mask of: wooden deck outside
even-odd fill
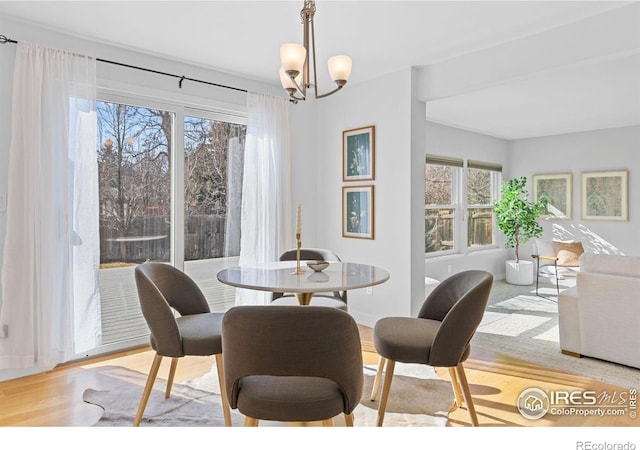
[[[102,326],[102,344],[107,345],[148,336],[149,331],[140,309],[134,278],[134,266],[119,268],[101,269],[99,275],[101,302]],[[222,284],[217,280],[216,275],[221,269],[238,264],[238,257],[224,258],[191,261],[185,262],[185,273],[192,277],[203,292],[213,312],[224,312],[235,304],[235,288]]]

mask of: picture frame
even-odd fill
[[[549,220],[568,220],[572,218],[572,200],[573,196],[572,189],[572,173],[553,173],[551,174],[534,174],[532,178],[533,188],[533,201],[536,202],[542,198],[546,198],[549,202],[547,208],[539,218]]]
[[[347,182],[352,181],[366,181],[375,179],[375,126],[367,126],[365,127],[357,128],[343,131],[343,181]]]
[[[628,221],[628,170],[613,171],[582,172],[581,177],[581,216],[582,220]]]
[[[374,185],[367,185],[365,186],[343,186],[342,191],[342,236],[349,238],[374,239]]]

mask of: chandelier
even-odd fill
[[[283,87],[288,93],[294,103],[307,98],[307,88],[314,87],[316,99],[326,97],[340,90],[347,82],[351,73],[352,62],[350,57],[343,55],[337,55],[328,59],[328,67],[331,78],[337,85],[335,89],[324,94],[318,95],[314,24],[314,16],[316,9],[314,0],[305,0],[300,14],[303,26],[303,45],[292,43],[283,44],[279,51],[282,65],[280,69],[280,79]],[[311,83],[309,57],[310,50],[313,67],[313,83]]]

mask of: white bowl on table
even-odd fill
[[[316,272],[320,272],[328,267],[330,263],[326,261],[309,261],[305,264],[310,268]]]

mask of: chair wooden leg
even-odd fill
[[[457,407],[462,407],[462,399],[459,382],[458,383],[458,378],[456,374],[455,368],[451,367],[449,368],[448,368],[451,379],[452,387],[454,391],[456,402]]]
[[[216,364],[217,372],[221,394],[221,400],[224,418],[225,426],[232,426],[231,414],[225,386],[224,375],[223,356],[221,353],[215,355]]]
[[[456,370],[464,396],[465,403],[466,403],[471,422],[473,426],[479,426],[479,424],[468,384],[465,372],[462,363],[459,363],[456,368]]]
[[[322,422],[323,427],[333,427],[334,423],[332,418],[324,420]]]
[[[372,389],[370,400],[375,401],[377,397],[379,391],[381,380],[383,376],[384,365],[386,360],[381,356],[379,356],[379,361],[377,370]]]
[[[386,368],[384,376],[384,381],[383,386],[378,412],[377,426],[381,427],[383,423],[385,412],[389,394],[392,379],[395,366],[395,361],[388,359],[386,363]]]
[[[259,424],[259,419],[252,418],[247,416],[246,418],[245,416],[244,426],[247,427],[257,427]]]
[[[346,414],[344,415],[345,423],[347,427],[353,427],[354,425],[354,418],[353,413],[349,414]]]
[[[152,363],[147,380],[145,385],[136,416],[135,417],[133,425],[135,427],[139,426],[151,392],[154,383],[162,360],[162,356],[156,354]]]
[[[172,358],[171,363],[165,394],[165,398],[168,399],[170,396],[177,366],[178,362],[178,358]]]

